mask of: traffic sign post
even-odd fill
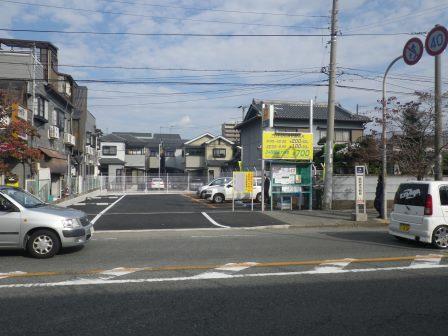
[[[403,59],[406,64],[410,65],[414,65],[418,63],[421,58],[423,54],[424,49],[423,42],[418,38],[411,38],[405,45],[403,51]]]
[[[440,25],[436,25],[428,34],[425,43],[425,48],[428,54],[435,57],[435,82],[434,97],[435,105],[434,103],[435,121],[435,133],[434,150],[436,155],[434,169],[435,180],[439,181],[442,180],[442,174],[443,170],[442,163],[442,155],[441,151],[442,145],[442,124],[441,99],[441,55],[447,47],[448,41],[448,32],[446,28]]]

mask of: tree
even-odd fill
[[[28,141],[24,140],[28,137],[31,138],[39,136],[36,129],[28,121],[17,117],[18,110],[19,106],[17,101],[9,91],[0,91],[0,174],[10,174],[12,168],[18,163],[27,163],[31,165],[40,159],[40,152],[38,149],[32,148],[28,145]]]

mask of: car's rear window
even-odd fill
[[[407,183],[405,184],[401,184],[395,196],[395,204],[407,205],[412,206],[424,206],[428,192],[429,184],[417,184]]]

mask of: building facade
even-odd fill
[[[76,126],[76,105],[74,97],[78,89],[76,82],[71,76],[58,71],[58,50],[53,44],[43,41],[0,39],[0,90],[13,93],[17,103],[24,112],[25,117],[36,129],[39,136],[27,140],[29,146],[40,149],[42,159],[38,163],[35,172],[30,166],[24,167],[20,165],[11,171],[19,177],[19,185],[26,189],[37,188],[31,184],[27,185],[27,181],[39,181],[38,189],[47,188],[40,195],[45,195],[46,200],[53,200],[66,196],[72,192],[73,180],[77,180],[78,172],[72,169],[76,166],[74,155],[85,151],[77,151],[77,145],[85,141],[85,134],[77,132],[78,128],[85,127],[84,120],[82,126]],[[87,106],[87,94],[85,103]]]
[[[238,145],[240,144],[240,134],[239,130],[235,128],[238,124],[237,122],[226,122],[228,123],[223,123],[221,126],[221,135],[225,138],[229,140]]]
[[[242,154],[242,165],[244,169],[255,170],[261,170],[262,119],[262,105],[273,105],[274,111],[273,130],[283,132],[310,132],[310,103],[302,102],[277,101],[267,100],[256,100],[254,99],[247,112],[243,121],[235,127],[240,131]],[[335,143],[349,143],[354,142],[363,136],[365,124],[371,120],[366,117],[353,114],[338,104],[335,108]],[[327,104],[317,103],[313,105],[313,128],[311,131],[313,135],[314,146],[317,147],[320,140],[326,137],[328,108]]]

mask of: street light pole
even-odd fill
[[[399,56],[392,61],[389,65],[386,70],[383,78],[382,89],[382,148],[383,146],[382,155],[382,175],[383,185],[382,194],[381,215],[382,219],[387,220],[387,194],[386,190],[387,166],[387,136],[386,132],[387,112],[386,89],[386,78],[388,73],[394,64],[398,61],[403,58],[403,56]]]

